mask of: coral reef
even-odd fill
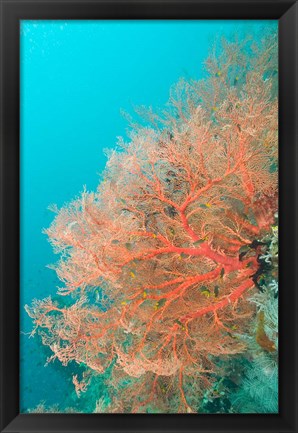
[[[251,336],[247,336],[247,356],[250,362],[243,373],[243,380],[241,386],[231,397],[234,407],[242,413],[278,413],[278,286],[277,282],[278,258],[278,232],[277,225],[272,227],[272,233],[269,237],[269,248],[265,255],[260,256],[260,259],[265,261],[269,266],[263,276],[262,292],[254,294],[249,300],[257,306],[257,314],[252,325],[252,332]]]
[[[263,288],[264,265],[270,261],[270,251],[275,247],[274,240],[269,241],[277,207],[277,37],[268,35],[256,44],[249,40],[232,42],[222,41],[220,55],[215,47],[206,63],[208,77],[200,81],[187,82],[183,80],[172,90],[168,110],[157,116],[150,110],[145,114],[146,125],[133,125],[129,143],[119,140],[118,150],[109,151],[107,166],[96,192],[83,191],[81,196],[58,211],[54,221],[46,232],[52,245],[61,258],[55,269],[64,286],[59,289],[61,301],[55,302],[48,298],[25,307],[34,322],[33,336],[36,332],[53,353],[48,362],[57,359],[66,366],[71,360],[85,367],[82,377],[74,376],[73,381],[78,396],[84,392],[94,376],[110,372],[106,380],[109,391],[110,409],[97,397],[96,412],[199,412],[205,395],[216,389],[217,378],[225,373],[224,363],[248,350],[250,335],[257,333],[256,343],[262,351],[276,351],[275,330],[271,323],[277,314],[274,300],[264,301],[268,291]],[[274,407],[268,402],[268,411]],[[258,323],[253,331],[252,323]],[[261,357],[252,362],[261,362]]]

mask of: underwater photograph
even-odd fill
[[[278,414],[278,20],[272,20],[65,20],[22,20],[20,26],[20,207],[21,230],[20,303],[20,413],[220,414]]]

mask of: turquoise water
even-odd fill
[[[114,147],[118,136],[126,136],[127,121],[121,114],[121,109],[132,114],[135,106],[143,105],[155,108],[163,107],[168,99],[170,87],[182,77],[198,79],[204,76],[203,62],[207,56],[213,41],[220,36],[229,37],[235,33],[260,35],[265,27],[276,28],[276,22],[253,21],[137,21],[22,21],[21,26],[21,306],[21,392],[20,411],[25,412],[44,401],[47,406],[58,405],[60,409],[72,406],[79,408],[88,407],[88,393],[78,403],[73,392],[70,370],[79,367],[71,365],[63,368],[57,361],[44,368],[49,350],[42,346],[38,338],[29,338],[27,334],[32,328],[31,320],[24,311],[23,306],[34,298],[41,299],[55,293],[56,287],[62,284],[47,266],[57,260],[42,230],[50,225],[54,215],[46,208],[54,202],[59,207],[78,195],[85,184],[88,190],[97,189],[98,175],[104,168],[106,161],[103,150]]]

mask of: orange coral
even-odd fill
[[[255,288],[254,277],[259,267],[258,257],[262,249],[253,242],[264,238],[273,222],[277,204],[277,101],[273,91],[276,48],[276,41],[268,37],[261,47],[249,47],[257,53],[249,56],[246,52],[247,46],[224,43],[224,54],[218,57],[211,56],[207,62],[210,78],[200,82],[180,83],[171,99],[172,108],[163,119],[149,116],[155,127],[138,127],[132,134],[129,144],[120,143],[121,151],[111,151],[103,179],[96,193],[84,192],[81,197],[60,210],[47,233],[53,246],[63,255],[55,270],[65,286],[58,291],[62,295],[73,295],[77,301],[71,307],[58,307],[49,298],[26,308],[42,337],[43,343],[49,346],[53,352],[51,359],[57,358],[65,365],[72,360],[83,363],[96,373],[102,373],[112,365],[111,385],[117,406],[126,412],[141,412],[150,407],[161,412],[192,412],[198,409],[199,397],[210,384],[216,368],[212,359],[245,351],[245,345],[238,336],[249,331],[249,319],[254,313],[253,305],[248,300],[249,292]],[[105,306],[95,298],[99,287],[108,300]],[[74,377],[74,382],[79,393],[86,388]]]

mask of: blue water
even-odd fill
[[[54,294],[60,284],[54,272],[45,266],[58,260],[41,229],[49,226],[54,216],[46,207],[55,202],[59,207],[77,196],[86,184],[87,190],[94,190],[98,182],[98,174],[104,169],[106,159],[102,150],[114,147],[118,136],[126,136],[127,121],[121,116],[120,109],[133,114],[134,106],[143,105],[159,108],[164,106],[169,96],[169,88],[182,77],[199,79],[204,76],[203,63],[214,40],[222,36],[229,37],[234,34],[261,34],[264,27],[276,27],[278,22],[249,21],[29,21],[22,21],[21,26],[21,306],[21,332],[28,333],[32,328],[31,320],[24,311],[23,306],[34,298],[40,299]],[[38,339],[21,334],[21,390],[20,409],[23,413],[35,407],[43,400],[48,407],[58,403],[60,408],[73,406],[75,402],[69,367],[62,367],[57,361],[44,368],[49,350],[43,347]]]

